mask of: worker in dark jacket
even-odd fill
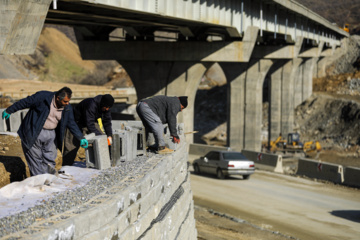
[[[99,117],[101,119],[103,127],[107,136],[109,144],[112,145],[112,135],[111,112],[110,108],[114,105],[114,98],[109,94],[104,95],[99,95],[93,98],[88,98],[81,101],[78,105],[74,107],[74,114],[75,120],[78,126],[82,130],[83,134],[95,133],[95,135],[102,135],[104,134],[100,128],[98,121]],[[65,137],[64,149],[63,158],[63,165],[73,165],[80,145],[78,140],[72,136],[71,132],[67,131]]]
[[[29,97],[22,99],[6,109],[2,114],[2,118],[8,119],[12,113],[23,109],[30,108],[21,124],[18,133],[21,139],[23,150],[30,172],[31,176],[52,172],[55,167],[55,160],[57,156],[57,148],[62,149],[62,144],[64,137],[65,129],[68,128],[78,140],[83,148],[87,148],[88,143],[79,129],[74,120],[73,111],[69,102],[71,98],[72,92],[70,88],[65,87],[56,92],[40,91]]]
[[[167,123],[174,143],[180,143],[180,139],[177,133],[176,127],[177,123],[177,114],[188,106],[187,96],[175,97],[171,97],[159,95],[150,98],[142,99],[138,104],[136,110],[145,128],[148,136],[148,132],[153,132],[155,140],[155,145],[151,147],[156,149],[159,154],[164,154],[173,152],[174,151],[166,147],[163,135],[164,131],[163,124]]]

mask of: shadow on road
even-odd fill
[[[337,210],[330,212],[332,215],[346,219],[351,221],[360,223],[360,211],[358,210]]]

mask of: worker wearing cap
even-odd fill
[[[155,145],[151,146],[160,154],[164,154],[174,152],[165,146],[165,141],[163,136],[164,130],[163,124],[167,123],[174,143],[180,143],[180,139],[177,133],[176,127],[177,123],[177,114],[188,106],[188,96],[172,97],[160,95],[144,99],[142,99],[138,104],[136,110],[146,130],[146,136],[151,131],[154,135],[155,141]]]
[[[74,115],[75,121],[83,132],[85,136],[85,134],[95,133],[95,135],[102,135],[104,134],[100,128],[98,122],[99,117],[101,120],[110,145],[112,144],[112,135],[111,112],[110,108],[114,105],[114,98],[109,94],[99,95],[93,98],[88,98],[81,101],[78,105],[74,107]],[[64,149],[63,158],[63,165],[73,165],[79,148],[79,142],[73,138],[72,134],[67,130],[65,137]]]

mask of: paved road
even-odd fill
[[[283,234],[299,239],[313,240],[324,239],[339,239],[343,240],[350,239],[356,239],[360,240],[360,190],[318,182],[306,179],[284,175],[261,171],[257,171],[249,180],[242,180],[240,176],[223,180],[219,180],[211,176],[203,176],[191,175],[191,182],[195,203],[200,205],[209,207],[247,221],[258,226],[274,231],[278,231]]]

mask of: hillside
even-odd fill
[[[79,84],[97,85],[97,86],[106,84],[108,87],[113,88],[127,86],[132,86],[131,80],[127,74],[116,61],[98,61],[82,60],[79,49],[72,36],[73,30],[69,27],[60,27],[61,31],[50,25],[43,28],[35,53],[31,55],[0,56],[0,79],[36,80],[48,82],[68,83]]]
[[[336,23],[339,27],[343,27],[345,23],[350,24],[350,34],[360,34],[360,14],[359,10],[360,6],[360,0],[340,0],[342,1],[336,0],[296,0],[301,4],[310,9],[331,22]]]

